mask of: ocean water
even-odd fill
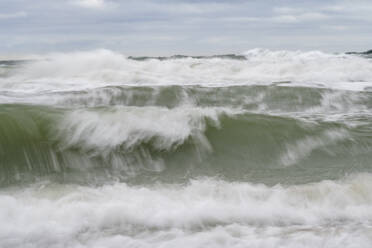
[[[0,61],[0,247],[44,248],[75,247],[163,247],[250,247],[255,248],[304,247],[351,247],[360,248],[372,246],[372,58],[361,54],[330,54],[321,52],[277,51],[255,49],[236,55],[208,56],[132,57],[106,50],[49,54],[36,60]]]

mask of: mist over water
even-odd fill
[[[372,138],[372,60],[363,54],[327,54],[319,51],[301,52],[254,49],[238,55],[199,57],[178,56],[153,58],[149,57],[134,58],[106,50],[49,55],[35,61],[0,61],[0,206],[0,221],[7,224],[0,228],[0,247],[126,247],[369,247],[372,242]]]

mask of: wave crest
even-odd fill
[[[28,92],[79,90],[106,86],[121,85],[199,85],[216,86],[261,84],[266,85],[276,82],[281,82],[285,84],[303,85],[311,87],[319,87],[354,90],[361,90],[372,85],[372,61],[359,56],[342,54],[336,55],[314,51],[310,52],[274,51],[255,49],[244,53],[246,60],[213,57],[207,58],[198,58],[186,57],[165,60],[151,59],[141,61],[130,59],[121,54],[106,50],[102,50],[86,52],[59,54],[51,54],[44,60],[33,61],[25,64],[0,80],[0,86],[9,90]]]

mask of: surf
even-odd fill
[[[0,227],[0,247],[7,247],[49,247],[54,244],[71,247],[131,246],[136,247],[193,247],[197,246],[230,247],[369,247],[371,242],[372,160],[372,60],[368,54],[333,54],[316,51],[274,51],[263,49],[255,49],[237,54],[205,56],[132,57],[108,50],[99,50],[48,54],[20,60],[0,61],[0,221],[7,224]]]

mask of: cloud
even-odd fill
[[[298,8],[286,7],[276,7],[272,10],[276,13],[282,14],[286,15],[284,14],[291,14],[301,12],[303,12],[303,9]]]
[[[347,19],[350,21],[356,20],[360,20],[370,22],[372,22],[372,14],[371,16],[372,8],[372,1],[369,1],[359,0],[354,2],[350,1],[342,1],[340,2],[336,5],[328,5],[323,7],[323,10],[343,18],[343,19]]]
[[[321,28],[330,30],[339,31],[345,31],[349,29],[350,29],[350,27],[346,25],[327,25],[325,26],[321,26]]]
[[[7,19],[22,18],[27,16],[27,13],[22,11],[21,12],[9,13],[0,13],[0,19]]]
[[[25,0],[0,0],[0,38],[8,41],[0,44],[0,54],[5,51],[22,51],[41,52],[104,48],[121,51],[127,54],[158,55],[181,53],[204,54],[237,52],[256,47],[262,47],[274,49],[313,49],[337,51],[358,50],[368,50],[372,42],[372,37],[369,33],[372,22],[372,0],[331,0],[327,1],[269,0],[265,1],[229,0],[39,0],[35,1]]]
[[[105,7],[105,1],[103,0],[78,0],[74,2],[77,5],[81,7],[88,8],[98,9],[101,8]]]
[[[283,15],[275,16],[271,19],[275,22],[289,23],[293,23],[307,21],[314,21],[323,20],[329,18],[331,18],[327,15],[322,13],[314,12],[310,12],[306,13],[305,11],[305,13],[290,15]]]

